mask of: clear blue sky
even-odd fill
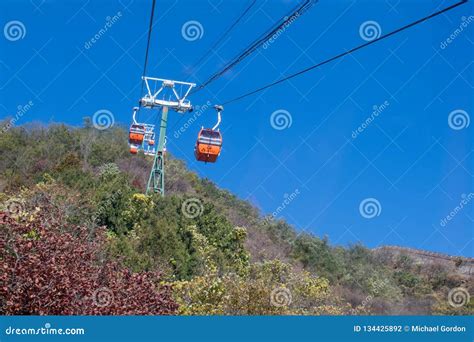
[[[329,236],[331,243],[343,245],[360,241],[370,247],[393,244],[473,257],[474,198],[473,173],[473,124],[454,130],[447,122],[450,113],[462,120],[472,118],[474,21],[472,1],[448,13],[302,76],[226,107],[222,125],[224,147],[218,163],[206,165],[193,161],[193,145],[200,126],[212,126],[215,120],[213,111],[206,112],[177,139],[169,132],[168,150],[186,162],[190,168],[257,206],[265,213],[275,212],[299,229]],[[67,0],[3,0],[0,5],[0,117],[15,116],[18,106],[32,101],[33,105],[18,122],[62,122],[80,126],[83,117],[93,115],[97,110],[106,109],[113,113],[116,124],[129,125],[132,108],[138,100],[151,1],[137,0],[103,1]],[[261,48],[224,77],[191,98],[194,104],[219,103],[365,42],[358,31],[362,23],[375,20],[384,34],[456,1],[375,1],[321,0],[265,49]],[[150,54],[149,75],[180,80],[202,81],[295,5],[295,1],[259,1],[247,17],[201,69],[192,71],[191,66],[214,42],[248,2],[244,1],[224,1],[158,0]],[[192,41],[183,38],[182,27],[187,21],[198,21],[203,28],[202,37]],[[291,126],[280,131],[271,127],[271,114],[284,109],[291,117]],[[378,216],[367,218],[360,214],[360,203],[367,198],[375,198],[381,206]],[[7,38],[3,27],[14,20],[23,23],[25,36]],[[84,47],[113,15],[121,16],[88,49]],[[368,118],[374,118],[361,133],[352,134]],[[373,107],[388,103],[378,115],[373,115]],[[172,127],[179,118],[175,113],[169,121]],[[286,198],[292,201],[279,211]],[[443,44],[452,34],[454,38],[449,44]],[[189,118],[184,118],[174,129],[178,128]],[[449,215],[451,220],[441,223]]]

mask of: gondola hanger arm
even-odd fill
[[[214,108],[216,109],[218,118],[217,122],[213,128],[212,129],[213,131],[217,130],[219,125],[220,125],[221,121],[221,111],[223,111],[223,106],[219,105],[215,105]]]

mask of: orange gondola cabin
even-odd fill
[[[220,154],[222,145],[222,138],[221,133],[217,130],[206,128],[202,128],[199,132],[195,148],[195,154],[196,160],[204,162],[209,162],[214,163],[217,159]]]
[[[130,153],[133,154],[137,154],[139,148],[142,144],[144,139],[145,133],[145,126],[140,124],[133,124],[130,126],[129,135]]]
[[[145,134],[145,126],[143,125],[137,124],[133,124],[130,126],[129,135],[129,143],[135,145],[141,145],[143,142]]]

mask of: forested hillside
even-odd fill
[[[95,129],[87,119],[83,128],[73,128],[62,125],[16,127],[0,133],[0,314],[215,314],[238,315],[289,314],[330,315],[355,314],[474,314],[474,302],[467,299],[474,288],[472,275],[455,272],[464,259],[453,259],[453,265],[438,263],[422,264],[402,252],[391,256],[375,253],[361,245],[342,247],[332,246],[328,240],[304,233],[282,221],[266,217],[251,205],[187,169],[184,163],[167,154],[166,197],[143,195],[152,158],[141,155],[129,155],[127,145],[127,133],[121,128],[115,127],[102,131]]]

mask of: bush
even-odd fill
[[[122,212],[119,220],[123,225],[120,231],[134,233],[119,234],[115,236],[111,250],[117,255],[125,255],[125,261],[128,266],[138,271],[142,266],[147,270],[151,270],[157,266],[170,271],[167,276],[179,279],[188,279],[193,276],[202,274],[203,254],[200,250],[200,244],[204,243],[213,252],[208,252],[205,257],[211,258],[220,273],[235,272],[240,273],[248,265],[249,257],[244,245],[246,234],[245,229],[233,227],[224,216],[218,214],[214,205],[198,200],[202,208],[195,217],[186,217],[183,213],[183,199],[176,196],[169,196],[162,198],[158,196],[152,197],[141,194],[134,194],[129,199],[128,203]],[[144,256],[138,258],[135,250]]]
[[[25,216],[20,212],[15,217],[0,211],[1,228],[0,236],[0,314],[5,315],[122,315],[173,314],[177,307],[171,298],[169,288],[160,284],[160,274],[156,272],[140,273],[133,273],[122,267],[115,261],[105,259],[103,253],[106,237],[104,230],[97,230],[93,235],[84,227],[70,226],[66,229],[49,221],[48,216],[57,214],[53,205]]]
[[[172,283],[174,298],[179,305],[179,313],[186,315],[208,315],[212,314],[227,315],[281,315],[296,314],[300,315],[339,314],[349,311],[350,307],[334,300],[331,296],[328,279],[313,276],[306,272],[300,273],[293,272],[291,266],[277,261],[269,262],[252,264],[247,275],[243,276],[232,274],[219,275],[211,269],[209,273],[199,276],[187,281],[180,281]]]

